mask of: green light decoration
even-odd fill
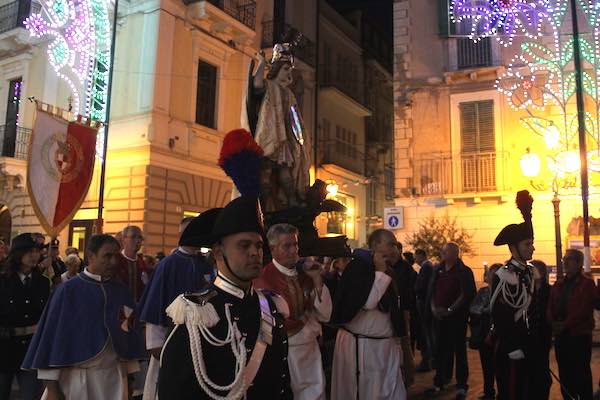
[[[107,121],[106,108],[108,89],[108,74],[110,66],[110,46],[111,28],[107,5],[107,1],[97,0],[90,0],[90,6],[92,11],[95,30],[96,32],[96,50],[94,60],[94,66],[91,78],[91,92],[88,98],[88,108],[91,118],[95,120],[103,121]],[[98,131],[97,146],[96,146],[98,157],[102,154],[104,143],[104,127]]]
[[[60,67],[65,66],[68,62],[70,51],[67,43],[63,40],[57,40],[50,46],[49,50],[49,56],[51,59],[50,61],[54,64]]]
[[[66,6],[64,1],[57,1],[53,3],[52,8],[57,17],[62,21],[66,20],[68,17],[66,11]]]
[[[597,29],[600,21],[600,12],[597,0],[592,1],[588,0],[579,0],[578,2],[586,17],[587,21],[590,26]]]
[[[109,71],[111,27],[109,15],[111,0],[47,0],[41,13],[32,13],[23,23],[33,37],[51,40],[47,51],[49,63],[54,67],[57,76],[69,86],[73,100],[70,104],[73,114],[82,114],[90,117],[94,120],[105,122],[108,86],[108,71]],[[103,131],[99,133],[100,138],[97,142],[100,149],[102,148]]]

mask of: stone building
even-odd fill
[[[492,246],[493,240],[501,228],[511,222],[520,223],[522,219],[514,204],[515,194],[520,189],[529,189],[535,198],[533,216],[535,233],[536,257],[555,266],[555,225],[551,190],[536,190],[521,170],[520,163],[528,148],[544,155],[544,139],[529,132],[520,121],[527,113],[509,107],[506,96],[496,89],[496,80],[504,74],[525,37],[516,35],[514,44],[504,47],[492,36],[475,43],[469,37],[470,27],[453,24],[449,15],[449,1],[394,0],[394,84],[395,202],[404,212],[403,226],[395,232],[404,241],[428,217],[456,219],[458,225],[467,228],[473,236],[474,254],[465,257],[466,262],[476,269],[476,278],[482,280],[480,272],[485,263],[504,262],[509,254],[506,248]],[[578,219],[582,215],[581,198],[577,189],[560,193],[561,247],[581,246],[582,239]],[[590,215],[597,215],[600,204],[598,195],[590,195]],[[540,44],[552,42],[553,38],[547,35],[537,40]],[[598,252],[592,249],[592,257],[598,263]],[[545,112],[551,115],[555,110],[548,107]]]

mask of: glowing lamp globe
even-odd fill
[[[544,138],[546,145],[549,149],[553,149],[557,147],[559,143],[560,139],[560,133],[556,125],[552,124],[546,128],[545,127]]]
[[[328,197],[336,197],[338,192],[339,186],[335,183],[331,183],[326,186],[327,196]]]
[[[581,165],[580,160],[579,154],[574,151],[566,151],[558,154],[556,158],[559,170],[566,173],[575,173],[579,171]]]
[[[593,150],[588,152],[587,156],[588,160],[588,166],[589,170],[591,170],[595,172],[600,172],[600,154],[598,150]]]
[[[520,161],[520,165],[522,172],[525,177],[532,178],[538,176],[541,166],[541,162],[539,157],[534,153],[528,152],[521,157]]]

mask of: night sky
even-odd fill
[[[393,0],[329,0],[327,1],[339,11],[342,12],[359,8],[363,10],[368,16],[371,21],[381,28],[381,32],[387,35],[390,42],[392,41],[393,31]]]

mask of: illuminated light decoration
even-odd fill
[[[563,118],[557,118],[557,121],[540,117],[522,117],[519,122],[532,133],[543,138],[546,143],[555,140],[554,134],[558,133],[559,137],[558,136],[557,147],[560,143],[561,146],[565,146],[573,135],[577,134],[577,126],[574,127],[565,123]],[[577,119],[576,114],[574,119]]]
[[[539,157],[535,153],[531,153],[529,149],[527,149],[527,153],[522,156],[520,160],[520,165],[523,175],[529,178],[533,178],[538,176],[541,168],[541,162]]]
[[[13,105],[16,105],[16,110],[20,110],[21,99],[22,91],[22,85],[23,85],[22,81],[15,81],[14,85],[13,100],[12,98]],[[19,112],[17,112],[16,119],[16,125],[19,126],[20,124],[20,116]]]
[[[552,123],[544,130],[544,137],[546,145],[549,149],[555,149],[559,144],[561,135],[557,127],[557,126]]]
[[[599,150],[593,150],[588,152],[587,156],[588,164],[588,168],[593,171],[596,172],[600,172],[600,155],[598,151]]]
[[[544,21],[548,21],[548,1],[538,0],[454,0],[450,6],[450,15],[453,23],[470,23],[471,29],[470,36],[476,41],[489,36],[495,36],[499,42],[506,46],[511,44],[516,34],[523,34],[531,38],[539,38],[543,33],[542,28]],[[501,33],[503,35],[495,35]]]
[[[581,8],[584,12],[589,23],[592,27],[597,28],[600,22],[600,3],[596,0],[591,1],[589,0],[579,0],[579,4]]]
[[[43,9],[44,15],[37,13],[32,14],[23,22],[31,35],[37,38],[50,37],[51,41],[47,51],[49,61],[59,78],[63,80],[71,90],[73,101],[72,114],[84,113],[94,120],[106,121],[106,109],[110,52],[110,38],[111,28],[108,8],[110,0],[46,0]],[[103,141],[97,139],[98,149],[102,149]],[[102,130],[99,130],[99,138],[103,138]]]
[[[498,90],[505,95],[511,107],[515,109],[523,109],[529,107],[537,108],[541,109],[550,103],[557,101],[552,92],[552,85],[556,83],[555,74],[545,65],[538,66],[534,64],[528,64],[524,58],[521,56],[513,60],[506,72],[498,78],[495,85]],[[514,68],[515,63],[525,66]]]
[[[564,151],[559,153],[554,157],[548,157],[548,168],[554,173],[559,176],[563,176],[566,174],[573,174],[578,172],[581,166],[579,154],[577,151]]]
[[[546,163],[548,168],[554,175],[553,188],[560,180],[562,189],[573,189],[573,178],[581,168],[578,150],[578,122],[575,96],[576,86],[574,66],[574,42],[572,36],[564,32],[562,28],[569,2],[565,0],[454,0],[450,7],[450,14],[454,23],[467,23],[471,30],[470,37],[476,42],[485,36],[497,36],[498,41],[506,46],[512,44],[514,34],[521,34],[519,50],[506,69],[495,82],[496,87],[513,109],[527,112],[520,119],[520,123],[543,140],[547,151]],[[593,148],[587,155],[589,171],[600,172],[600,0],[577,0],[593,31],[580,37],[580,53],[583,66],[582,77],[584,100],[586,104],[585,125],[589,148]],[[540,157],[529,152],[520,159],[521,168],[525,177],[532,178],[538,175],[541,167]],[[536,39],[543,34],[544,39]]]

